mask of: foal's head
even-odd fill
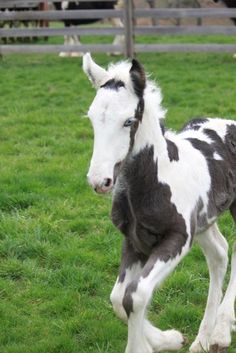
[[[145,74],[142,66],[134,59],[132,63],[122,62],[111,66],[106,70],[96,64],[92,59],[89,53],[83,56],[83,68],[89,79],[97,91],[96,95],[89,109],[88,114],[92,124],[94,132],[94,146],[93,153],[88,174],[88,181],[96,192],[105,193],[112,189],[114,182],[114,169],[126,156],[129,150],[132,146],[132,140],[140,120],[141,120],[144,107],[144,102],[143,97],[145,86]]]

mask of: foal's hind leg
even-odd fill
[[[210,352],[215,353],[226,353],[228,348],[231,343],[231,334],[235,329],[235,321],[234,304],[236,296],[236,244],[235,242],[233,249],[232,259],[231,264],[231,272],[230,281],[228,286],[224,297],[217,314],[217,318],[216,323],[210,342]]]
[[[235,331],[235,317],[234,306],[236,295],[236,242],[233,247],[233,250],[231,264],[231,272],[230,279],[225,295],[221,304],[218,311],[217,316],[216,324],[212,335],[211,340],[210,352],[215,353],[223,353],[227,351],[227,347],[229,347],[231,343],[231,334],[234,329]],[[231,205],[230,210],[231,214],[236,223],[236,201]]]
[[[192,344],[190,348],[190,353],[198,353],[208,351],[209,348],[210,338],[214,329],[218,307],[219,307],[222,296],[222,291],[223,281],[227,268],[228,257],[227,256],[228,245],[225,239],[220,232],[216,224],[215,224],[202,234],[197,236],[196,239],[201,247],[203,251],[206,258],[209,269],[210,277],[210,282],[208,298],[204,316],[200,326],[198,334],[195,340]]]

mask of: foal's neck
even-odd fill
[[[135,138],[133,149],[133,153],[136,154],[140,152],[143,149],[148,146],[153,146],[154,154],[154,158],[158,157],[159,160],[168,156],[167,147],[167,143],[163,133],[159,119],[155,115],[152,111],[146,108],[143,117],[142,122],[140,123],[136,133]]]

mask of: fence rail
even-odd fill
[[[42,37],[72,35],[92,36],[109,35],[124,35],[124,28],[73,28],[41,28],[19,29],[4,29],[0,30],[2,37],[7,38],[21,38],[36,37],[40,38]],[[228,26],[155,26],[151,27],[144,26],[140,27],[135,27],[134,32],[135,35],[180,35],[184,34],[207,35],[236,35],[236,27]]]
[[[42,1],[38,0],[0,0],[0,7],[4,8],[8,8],[22,6],[28,6],[31,4],[37,4],[41,2],[46,2],[49,4],[55,2],[55,0],[47,0]],[[118,0],[104,0],[107,2],[115,3]],[[101,2],[101,0],[89,0],[91,2],[95,2],[93,3],[100,2]],[[80,0],[80,2],[88,2],[88,0],[84,0]],[[65,0],[56,0],[58,2],[62,2]]]
[[[2,54],[9,53],[57,53],[61,51],[65,51],[68,52],[77,50],[83,52],[105,53],[109,53],[113,51],[121,51],[122,47],[118,45],[108,44],[95,44],[93,45],[77,45],[73,46],[55,45],[5,45],[2,50]],[[135,44],[134,48],[135,52],[157,52],[161,53],[168,52],[194,52],[223,53],[221,52],[235,53],[236,49],[236,45],[226,44],[223,45],[219,44],[154,44]]]
[[[13,8],[11,11],[0,11],[0,22],[29,21],[57,21],[74,19],[121,18],[124,24],[124,28],[96,28],[92,27],[50,28],[0,28],[0,38],[7,38],[44,37],[68,35],[125,35],[125,43],[124,47],[106,44],[81,45],[71,46],[42,44],[44,45],[2,44],[0,47],[0,53],[24,52],[27,53],[32,52],[45,53],[62,51],[67,52],[78,50],[82,52],[86,51],[99,52],[109,52],[120,51],[131,57],[137,52],[164,51],[168,52],[185,51],[232,52],[236,52],[236,45],[216,44],[206,44],[202,45],[192,44],[135,44],[134,36],[143,35],[160,35],[169,34],[176,35],[197,34],[202,35],[211,34],[236,35],[236,26],[201,26],[191,25],[167,26],[159,25],[147,27],[148,26],[134,26],[134,19],[143,18],[167,19],[171,18],[175,19],[198,18],[236,18],[236,8],[231,9],[225,8],[197,8],[185,9],[179,8],[163,9],[134,9],[132,0],[128,0],[124,1],[124,8],[113,10],[94,10],[38,11],[20,11],[18,10],[14,12],[14,6],[43,3],[37,0],[14,0],[6,1],[0,0],[0,7],[7,8],[10,4]],[[48,0],[47,4],[54,1]],[[112,2],[115,0],[108,0]]]
[[[77,51],[82,52],[92,52],[103,53],[101,52],[110,53],[114,51],[121,52],[122,52],[123,48],[119,45],[109,44],[102,44],[86,45],[80,44],[82,45],[72,45],[74,46],[68,45],[69,46],[61,45],[27,45],[21,44],[23,45],[3,45],[1,50],[2,54],[9,53],[58,53],[63,51],[64,52],[73,52]]]
[[[0,20],[3,21],[28,20],[47,20],[54,21],[72,19],[95,19],[114,18],[118,17],[123,18],[124,16],[124,10],[68,10],[64,11],[19,11],[4,12],[0,12]],[[236,18],[236,8],[226,9],[222,8],[212,9],[203,8],[199,9],[197,8],[195,9],[151,9],[153,10],[145,9],[134,9],[132,12],[132,18],[143,18],[147,17],[161,19],[165,19],[172,18],[176,19],[197,18]]]
[[[0,30],[2,37],[9,38],[15,38],[20,37],[18,38],[33,37],[42,37],[72,35],[84,35],[82,36],[92,35],[96,36],[101,35],[115,35],[119,34],[120,35],[124,34],[124,28],[79,28],[74,27],[70,28],[45,28],[15,29],[17,28],[11,29],[4,29]]]
[[[54,0],[47,0],[43,1],[35,0],[0,0],[0,8],[14,8],[14,7],[18,8],[23,7],[34,6],[40,3],[41,2],[48,2],[46,3],[51,4],[56,1]],[[118,0],[104,0],[107,2],[115,3]],[[100,2],[101,2],[101,0],[89,0],[91,2],[95,2],[93,3]],[[80,0],[80,2],[88,2],[88,0],[84,0]],[[65,0],[57,0],[57,2],[62,2]]]
[[[67,10],[65,11],[55,10],[53,11],[19,11],[4,12],[0,13],[0,21],[15,21],[30,20],[28,21],[37,20],[43,20],[56,21],[60,20],[89,19],[101,19],[110,18],[123,17],[123,10]]]
[[[134,9],[133,13],[135,18],[142,17],[154,17],[158,19],[173,18],[179,19],[190,18],[227,18],[231,18],[236,17],[236,8],[199,8],[185,9],[181,8],[173,9],[175,8],[167,9],[159,9]]]

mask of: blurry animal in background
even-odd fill
[[[63,10],[61,11],[70,10],[105,10],[119,8],[123,7],[123,0],[113,1],[114,2],[108,1],[88,2],[72,1],[54,2],[54,5],[57,10]],[[64,20],[65,27],[77,26],[81,25],[90,24],[101,20],[100,18],[92,19],[81,19],[72,19]],[[81,44],[79,35],[66,35],[64,38],[64,45],[79,45]],[[62,52],[58,55],[62,57],[70,56],[74,57],[77,56],[81,56],[83,53],[76,51],[72,52]],[[118,45],[123,45],[124,41],[124,35],[116,35],[113,44]],[[118,18],[111,18],[110,21],[114,27],[123,27],[122,21]],[[113,54],[118,54],[117,52]]]
[[[212,0],[217,3],[217,2],[221,2],[227,6],[225,7],[232,8],[236,8],[236,0]],[[233,18],[230,19],[234,22],[235,26],[236,24],[236,18],[235,17]],[[236,53],[232,56],[235,58],[236,58]]]
[[[212,0],[216,3],[221,2],[227,6],[225,7],[232,8],[236,8],[236,0]],[[231,18],[231,19],[234,23],[236,26],[236,18]]]
[[[10,7],[9,3],[8,5],[9,7],[3,6],[5,7],[0,7],[0,11],[8,13],[14,11],[18,12],[19,11],[28,11],[47,10],[48,6],[45,2],[28,2],[27,4],[28,6],[23,5],[19,3],[19,4]],[[22,26],[27,28],[29,27],[48,26],[48,22],[46,21],[30,20],[10,20],[8,21],[4,21],[0,22],[0,28],[5,28],[3,27],[8,26],[10,28],[18,28],[22,27]],[[32,40],[37,40],[37,37],[4,37],[0,39],[5,43],[5,44],[9,42],[29,42]]]

